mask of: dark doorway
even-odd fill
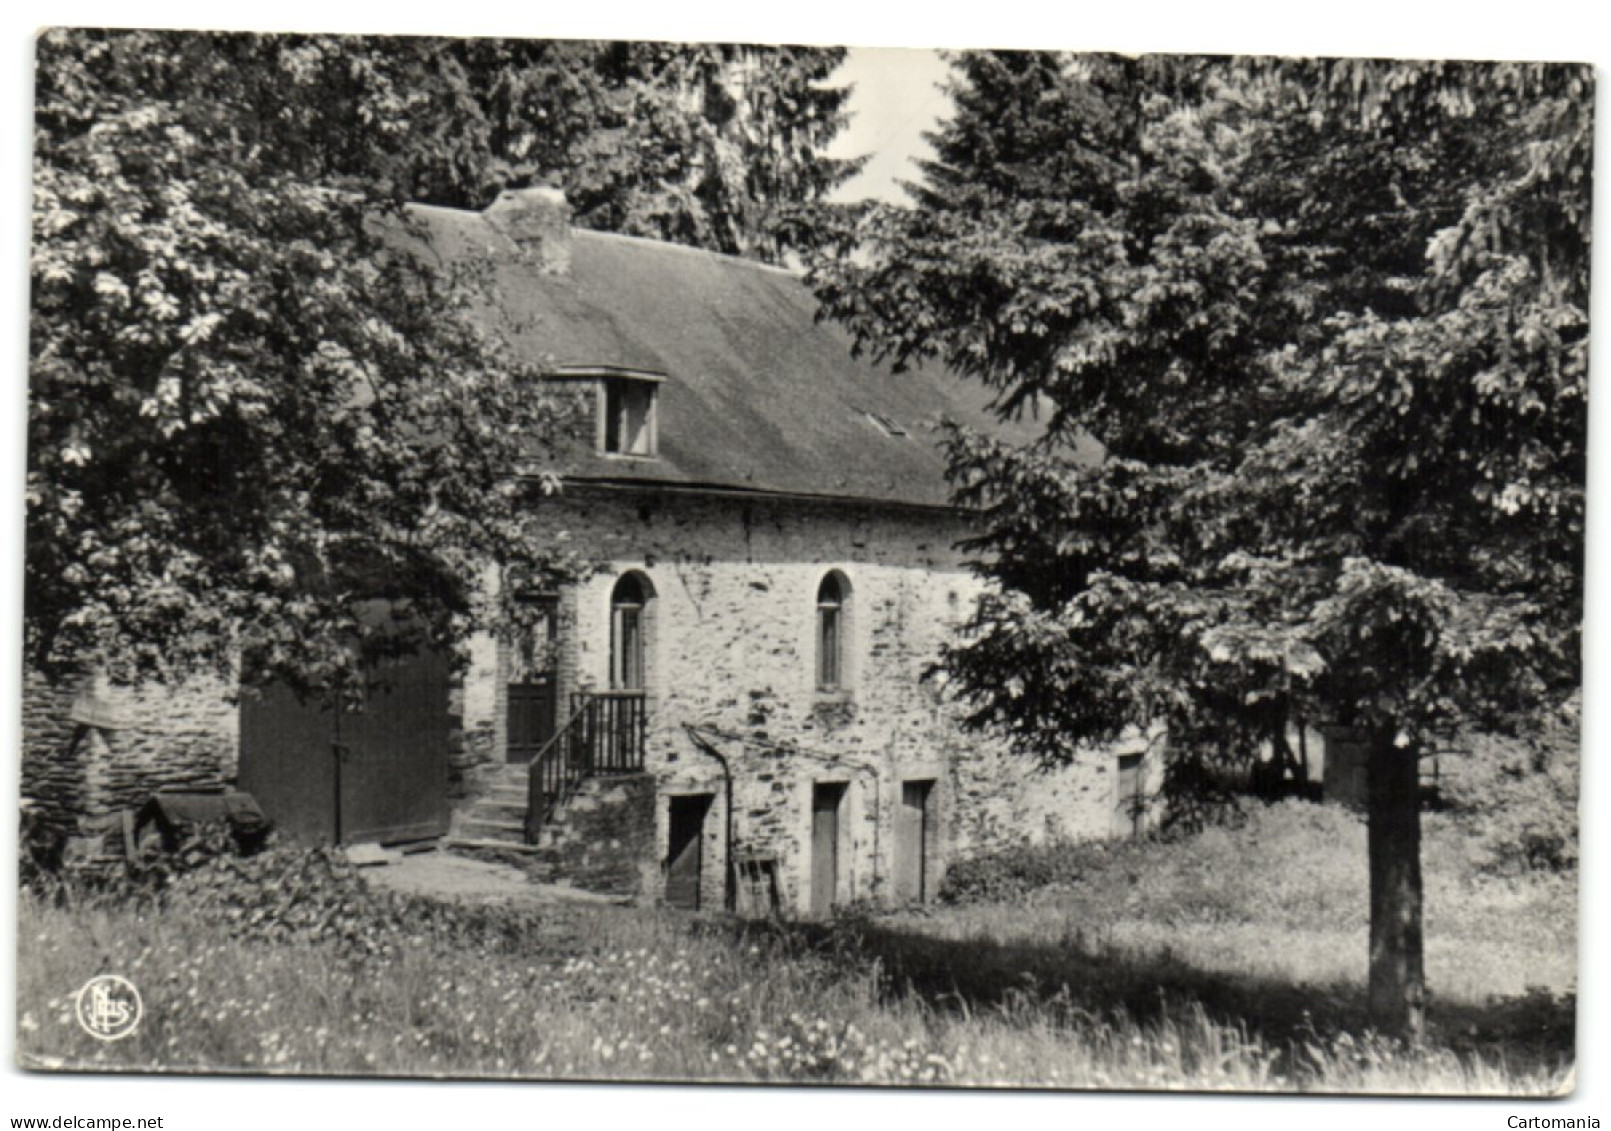
[[[838,899],[840,818],[847,787],[845,783],[820,783],[813,786],[811,848],[810,911],[813,916],[824,917],[829,916]]]
[[[903,902],[924,902],[930,897],[929,862],[929,845],[931,829],[930,801],[934,784],[932,780],[903,781],[900,801],[896,816],[896,897]]]
[[[1113,834],[1120,837],[1139,837],[1145,832],[1145,798],[1143,790],[1144,784],[1142,773],[1144,755],[1137,753],[1118,756],[1117,794],[1113,822]]]
[[[507,694],[506,723],[506,760],[511,763],[529,763],[553,736],[557,725],[557,680],[556,675],[557,601],[544,599],[533,603],[534,619],[514,645]]]
[[[669,797],[669,844],[666,866],[665,902],[668,906],[689,910],[698,910],[701,905],[701,880],[705,821],[714,800],[712,793]]]

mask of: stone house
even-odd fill
[[[389,789],[442,802],[414,832],[446,832],[470,848],[530,852],[535,869],[689,907],[729,904],[809,915],[857,901],[885,904],[932,898],[950,861],[1017,842],[1128,833],[1158,771],[1141,747],[1100,754],[1048,774],[958,724],[958,709],[929,668],[981,593],[960,549],[972,516],[951,506],[934,428],[940,416],[1012,433],[1031,426],[993,421],[981,390],[936,367],[895,376],[853,356],[845,333],[816,319],[813,296],[791,271],[644,239],[571,230],[563,199],[549,189],[507,193],[483,213],[413,208],[428,253],[448,262],[474,257],[494,264],[494,291],[514,347],[588,406],[583,434],[564,460],[562,492],[541,502],[540,517],[596,567],[580,582],[533,596],[536,628],[517,638],[492,633],[468,641],[469,668],[442,696],[450,725],[416,772],[381,771]],[[80,789],[79,809],[120,802],[128,784],[241,780],[283,824],[309,781],[296,727],[271,756],[255,709],[235,714],[215,687],[186,689],[183,734],[95,733],[72,759],[26,758],[24,794]],[[63,749],[63,702],[34,694],[27,709],[31,747]]]

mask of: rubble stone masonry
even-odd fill
[[[646,686],[652,714],[646,767],[660,782],[654,845],[663,856],[669,842],[669,797],[704,793],[713,799],[704,827],[702,892],[722,891],[727,785],[722,766],[685,729],[692,725],[727,762],[732,779],[734,855],[774,861],[784,910],[803,912],[809,902],[813,787],[842,782],[836,902],[895,901],[897,814],[904,782],[929,782],[927,885],[932,896],[949,860],[1025,841],[1109,835],[1116,801],[1115,757],[1101,753],[1073,768],[1043,774],[993,740],[960,728],[957,708],[930,669],[978,599],[981,583],[967,569],[955,544],[968,533],[964,517],[942,510],[580,486],[544,504],[552,533],[602,564],[595,574],[561,595],[558,676],[562,718],[572,691],[609,687],[612,589],[623,574],[636,571],[654,593],[645,616]],[[499,757],[502,727],[497,691],[506,651],[486,637],[473,645],[463,724],[466,733],[496,735],[485,756]],[[817,689],[817,592],[830,569],[847,579],[843,690]]]
[[[609,687],[612,588],[625,572],[637,571],[652,593],[644,618],[646,686],[651,711],[646,770],[655,778],[653,842],[644,841],[645,894],[651,897],[669,841],[669,800],[673,795],[708,794],[701,899],[712,906],[722,890],[730,772],[734,858],[772,860],[784,911],[803,912],[810,902],[813,789],[842,783],[835,903],[896,901],[898,815],[905,783],[928,784],[926,894],[933,895],[950,860],[1026,841],[1108,835],[1115,827],[1117,755],[1105,751],[1066,769],[1044,774],[991,739],[962,729],[956,705],[931,669],[945,643],[970,614],[981,591],[955,544],[968,533],[965,517],[939,509],[683,491],[572,485],[540,505],[551,534],[599,564],[598,571],[560,594],[558,675],[560,719],[574,691]],[[28,678],[24,696],[23,795],[60,823],[138,803],[159,787],[216,785],[234,780],[238,754],[238,713],[228,688],[216,682],[111,693],[122,726],[80,734],[68,717],[77,687]],[[452,699],[457,718],[452,770],[458,785],[503,759],[509,648],[490,635],[471,640],[464,682]],[[817,592],[830,569],[849,583],[843,618],[845,675],[840,691],[817,689]]]

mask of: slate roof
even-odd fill
[[[605,457],[580,444],[563,469],[568,479],[612,483],[658,483],[924,505],[946,505],[950,501],[934,425],[944,416],[1024,442],[1033,437],[1033,421],[1000,423],[986,411],[986,391],[935,365],[898,375],[851,355],[851,338],[835,324],[815,322],[816,299],[793,272],[735,258],[645,239],[577,230],[571,234],[569,271],[548,275],[520,257],[513,242],[478,213],[415,205],[410,212],[426,225],[432,250],[448,262],[483,253],[493,262],[496,293],[517,354],[548,372],[597,367],[663,375],[658,404],[658,459]],[[893,437],[868,415],[882,416],[907,432]]]

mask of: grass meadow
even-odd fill
[[[1365,895],[1363,828],[1345,812],[1290,803],[1257,812],[1245,826],[1175,842],[1042,849],[1026,886],[1024,858],[945,903],[888,915],[851,914],[832,924],[755,923],[621,907],[459,908],[376,892],[328,855],[274,851],[249,861],[217,861],[172,883],[159,897],[24,892],[19,911],[19,1058],[31,1068],[1086,1088],[1552,1095],[1572,1086],[1575,976],[1575,872],[1493,876],[1473,867],[1464,832],[1430,818],[1426,848],[1428,955],[1433,1027],[1426,1047],[1411,1050],[1364,1027]],[[122,973],[142,989],[146,1018],[132,1037],[102,1044],[78,1030],[71,993],[100,972]]]

